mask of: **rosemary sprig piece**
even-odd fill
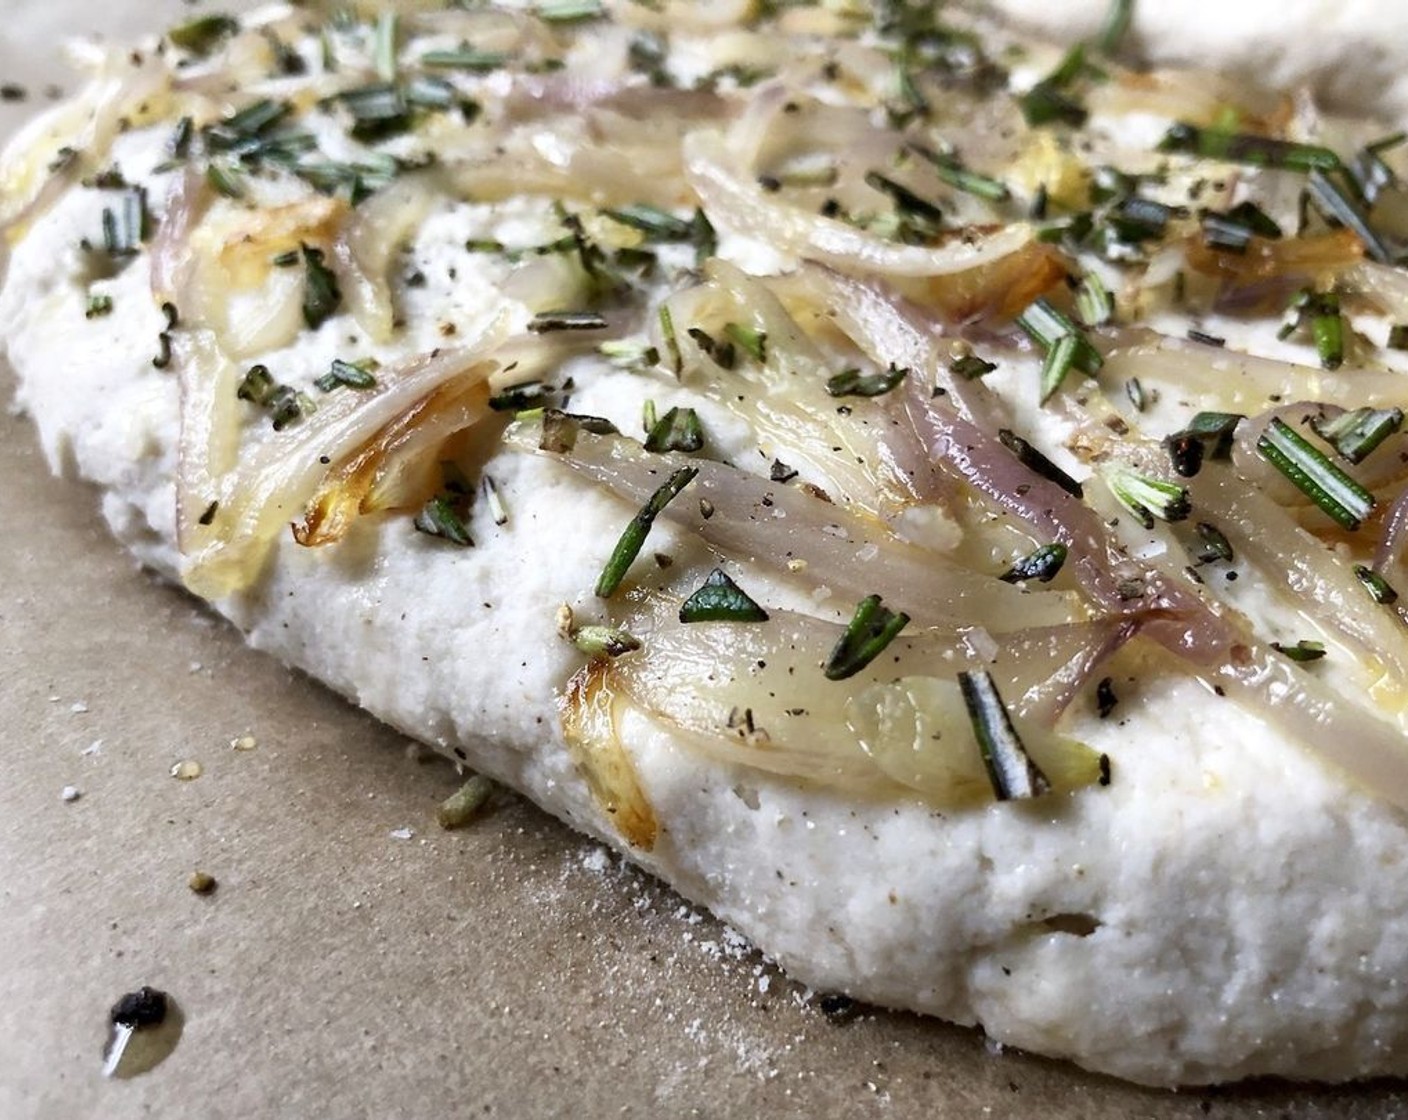
[[[1257,442],[1257,451],[1339,525],[1349,530],[1356,530],[1376,505],[1374,495],[1337,466],[1291,427],[1278,418],[1273,418]]]
[[[870,595],[859,602],[851,620],[824,663],[823,670],[827,679],[837,681],[852,677],[877,657],[910,621],[909,616],[902,612],[894,612],[883,606],[880,595]]]
[[[617,590],[631,564],[639,553],[656,518],[698,474],[697,468],[683,467],[675,471],[665,483],[655,491],[647,502],[628,524],[619,539],[596,584],[595,593],[600,598],[608,598]]]
[[[995,797],[1000,801],[1030,799],[1048,792],[1051,787],[1049,780],[1027,753],[991,676],[986,670],[959,672],[958,681]]]

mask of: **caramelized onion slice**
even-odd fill
[[[594,799],[629,845],[647,852],[654,848],[660,828],[658,819],[640,784],[634,763],[620,739],[617,727],[618,696],[613,686],[610,662],[597,658],[573,676],[559,702],[559,716],[565,742]]]

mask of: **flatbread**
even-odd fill
[[[990,512],[931,463],[920,420],[989,409],[1074,474],[1117,458],[1180,485],[1129,432],[1147,424],[1152,442],[1228,391],[1206,379],[1158,395],[1158,379],[1213,370],[1259,413],[1273,377],[1331,403],[1390,407],[1395,354],[1367,344],[1391,307],[1345,323],[1354,375],[1285,365],[1319,358],[1306,334],[1274,339],[1278,315],[1199,314],[1197,330],[1282,361],[1262,364],[1130,333],[1133,308],[1162,330],[1187,329],[1147,248],[1133,247],[1139,290],[1119,293],[1121,332],[1091,332],[1117,387],[1137,376],[1146,408],[1118,426],[1075,372],[1039,407],[1040,354],[1008,324],[1044,291],[1060,306],[1064,261],[1022,221],[987,230],[981,194],[953,188],[922,153],[893,168],[881,120],[919,130],[943,90],[959,102],[998,79],[964,50],[928,58],[896,88],[892,58],[842,18],[801,9],[739,34],[627,8],[627,30],[475,13],[407,17],[396,26],[397,84],[431,76],[443,84],[383,89],[371,25],[328,32],[338,71],[322,76],[321,42],[305,44],[304,72],[266,78],[307,18],[273,10],[199,59],[145,50],[100,62],[101,104],[32,131],[7,163],[16,241],[0,309],[8,348],[51,462],[99,483],[112,529],[143,561],[212,599],[253,641],[424,741],[514,786],[708,906],[811,985],[982,1026],[995,1039],[1152,1084],[1207,1082],[1273,1072],[1334,1079],[1401,1071],[1401,735],[1395,720],[1397,618],[1347,597],[1297,616],[1286,595],[1342,596],[1354,556],[1307,566],[1300,589],[1276,587],[1263,572],[1292,525],[1266,536],[1223,520],[1241,563],[1197,561],[1202,579],[1240,576],[1227,618],[1264,642],[1323,641],[1325,663],[1261,660],[1261,647],[1230,648],[1163,557],[1182,545],[1173,528],[1131,533],[1121,570],[998,581],[1040,538],[981,524]],[[965,142],[942,165],[1001,178],[1015,197],[995,204],[1025,214],[1038,189],[1078,213],[1083,158],[1002,101],[991,117],[949,121]],[[970,730],[951,718],[955,663],[999,678],[1051,792],[989,783]],[[1132,104],[1082,74],[1058,91],[1123,121],[1096,136],[1097,151],[1123,152],[1225,96],[1178,78]],[[883,587],[883,608],[914,615],[869,666],[841,682],[820,673],[858,602]],[[682,468],[698,470],[656,519],[619,592],[595,594],[623,530],[656,487]],[[717,565],[770,615],[767,622],[680,623],[677,611]],[[584,415],[638,434],[646,399],[656,416],[694,408],[705,436],[701,451],[645,452]],[[873,712],[917,710],[953,749],[896,764],[862,697]],[[1307,279],[1364,287],[1359,239],[1310,228],[1317,254]],[[1379,134],[1243,105],[1247,127],[1295,135],[1323,127],[1348,152]],[[976,468],[1011,507],[1045,480],[1007,453],[1000,469]],[[259,125],[229,115],[263,96],[328,107]],[[1193,638],[1195,664],[1175,664],[1153,639],[1170,616]],[[1195,308],[1248,286],[1237,253],[1213,291],[1183,292]],[[1075,682],[1011,690],[1041,662],[1037,647]],[[1248,172],[1231,170],[1198,203],[1229,210]],[[1226,471],[1211,453],[1192,503],[1219,501]],[[1061,61],[1032,48],[1012,80],[1037,82]],[[1092,476],[1085,487],[1101,516],[1135,524]],[[1262,470],[1258,482],[1327,537],[1326,527]],[[959,619],[951,591],[978,581],[984,595]],[[951,367],[974,355],[999,361],[971,381]],[[479,496],[464,514],[459,476],[439,468],[450,456]],[[1106,676],[1119,705],[1102,720],[1095,679]],[[851,220],[812,220],[832,192]],[[677,82],[713,86],[692,91],[650,85],[662,64]],[[193,141],[172,151],[175,122],[189,114]],[[1064,707],[1059,737],[1032,717]],[[640,44],[670,35],[667,63]],[[797,142],[846,155],[829,167]],[[362,445],[414,456],[353,458]],[[357,125],[382,160],[349,143]],[[810,380],[778,397],[769,379]],[[321,156],[287,139],[306,128]],[[456,62],[416,65],[428,47]]]

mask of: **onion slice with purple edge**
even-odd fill
[[[784,579],[798,579],[856,600],[873,592],[904,609],[920,624],[957,625],[976,622],[1001,631],[1084,620],[1088,614],[1074,592],[1026,591],[953,563],[941,554],[901,541],[879,526],[797,488],[769,480],[725,464],[697,458],[646,452],[641,444],[624,437],[580,432],[571,451],[562,454],[540,450],[541,424],[520,419],[505,433],[505,444],[520,451],[553,455],[573,470],[609,490],[635,509],[641,507],[673,469],[686,465],[698,469],[688,499],[670,503],[661,516],[695,534],[720,555],[771,569]],[[709,502],[707,515],[701,508],[700,498]]]

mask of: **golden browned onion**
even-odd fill
[[[563,735],[573,759],[599,806],[609,815],[623,839],[633,847],[646,851],[652,850],[659,834],[659,821],[640,785],[634,763],[619,738],[615,710],[618,698],[610,683],[610,660],[599,657],[574,674],[558,704]]]

